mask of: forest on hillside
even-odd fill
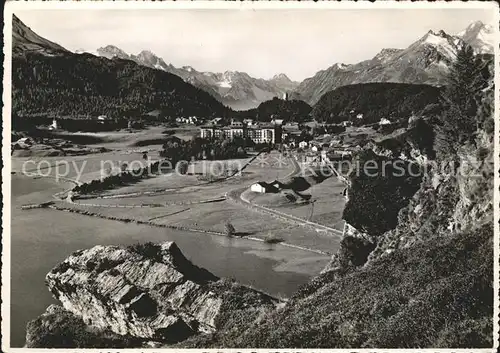
[[[242,118],[249,118],[258,119],[258,121],[266,122],[270,121],[274,118],[279,119],[283,119],[289,122],[302,122],[307,120],[312,109],[312,107],[305,102],[300,100],[283,100],[276,97],[270,100],[263,102],[256,108],[240,112],[239,113]]]
[[[408,118],[413,113],[418,114],[427,107],[432,108],[434,113],[440,109],[440,100],[441,88],[419,84],[385,83],[368,83],[366,84],[357,84],[340,87],[323,95],[313,108],[312,115],[318,121],[329,123],[339,123],[346,120],[350,120],[357,125],[364,125],[378,122],[383,118],[387,118],[393,121],[397,121]],[[357,114],[363,114],[363,119],[357,119]]]
[[[155,109],[161,109],[166,116],[185,116],[214,117],[228,114],[231,110],[223,105],[206,92],[186,83],[179,77],[166,72],[138,65],[132,61],[117,59],[110,60],[88,54],[69,54],[54,56],[48,56],[35,53],[27,53],[23,56],[13,57],[12,64],[12,112],[20,116],[46,116],[87,117],[106,115],[113,118],[122,117],[135,117]]]

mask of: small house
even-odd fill
[[[16,142],[12,143],[14,145],[19,148],[23,148],[22,149],[31,147],[33,144],[33,140],[29,137],[25,137],[18,139]]]
[[[298,147],[302,149],[303,149],[307,148],[308,144],[306,141],[301,141],[300,143],[299,141]]]
[[[258,182],[251,185],[250,189],[252,192],[261,193],[275,193],[279,191],[277,188],[272,185],[265,182]]]
[[[254,124],[254,120],[249,118],[247,118],[243,120],[243,124],[247,126],[252,126]]]
[[[391,123],[391,121],[390,120],[385,118],[381,118],[379,122],[379,124],[380,126],[385,125],[390,125]]]
[[[56,119],[54,118],[51,125],[49,126],[49,130],[57,130],[58,128],[58,124]]]
[[[274,118],[271,120],[271,124],[279,126],[283,125],[284,121],[284,119],[280,119]]]

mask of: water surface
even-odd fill
[[[74,251],[91,247],[98,244],[107,245],[125,245],[149,241],[157,242],[168,241],[175,241],[185,256],[198,266],[204,267],[219,276],[233,278],[240,282],[279,296],[289,296],[325,266],[330,258],[309,252],[288,248],[278,245],[273,246],[248,240],[233,239],[196,233],[192,233],[132,224],[128,224],[48,209],[20,210],[20,205],[46,201],[55,193],[71,187],[71,184],[58,184],[47,178],[30,178],[18,175],[12,175],[11,267],[11,346],[20,347],[24,345],[26,323],[41,314],[51,303],[58,303],[51,295],[44,283],[45,276],[50,270]]]

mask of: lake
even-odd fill
[[[231,277],[243,284],[249,285],[277,296],[289,296],[312,277],[320,272],[329,261],[329,257],[279,245],[271,245],[243,239],[231,239],[223,237],[129,224],[47,209],[21,210],[20,205],[47,201],[55,193],[71,187],[71,184],[57,183],[51,179],[43,178],[31,178],[12,174],[11,267],[11,347],[22,347],[25,342],[25,329],[27,322],[39,316],[51,303],[58,303],[51,295],[44,283],[45,275],[55,266],[76,250],[89,248],[95,245],[125,245],[149,241],[157,242],[175,241],[185,256],[195,264],[205,268],[221,277]]]

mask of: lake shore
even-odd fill
[[[189,232],[160,229],[138,224],[123,224],[113,221],[86,217],[75,214],[44,209],[24,211],[20,209],[20,205],[32,202],[43,202],[50,196],[67,188],[67,183],[59,183],[47,178],[31,178],[20,175],[12,175],[12,221],[11,236],[12,250],[11,259],[12,278],[11,313],[12,318],[11,333],[12,344],[18,346],[24,345],[24,331],[26,322],[41,314],[46,307],[54,302],[44,283],[45,274],[74,251],[91,247],[97,244],[129,245],[134,243],[147,241],[160,242],[174,240],[190,260],[220,276],[231,277],[242,283],[282,297],[287,297],[313,276],[319,273],[331,257],[277,245],[272,249],[266,244],[248,240],[196,234]],[[297,266],[298,258],[302,262]]]

